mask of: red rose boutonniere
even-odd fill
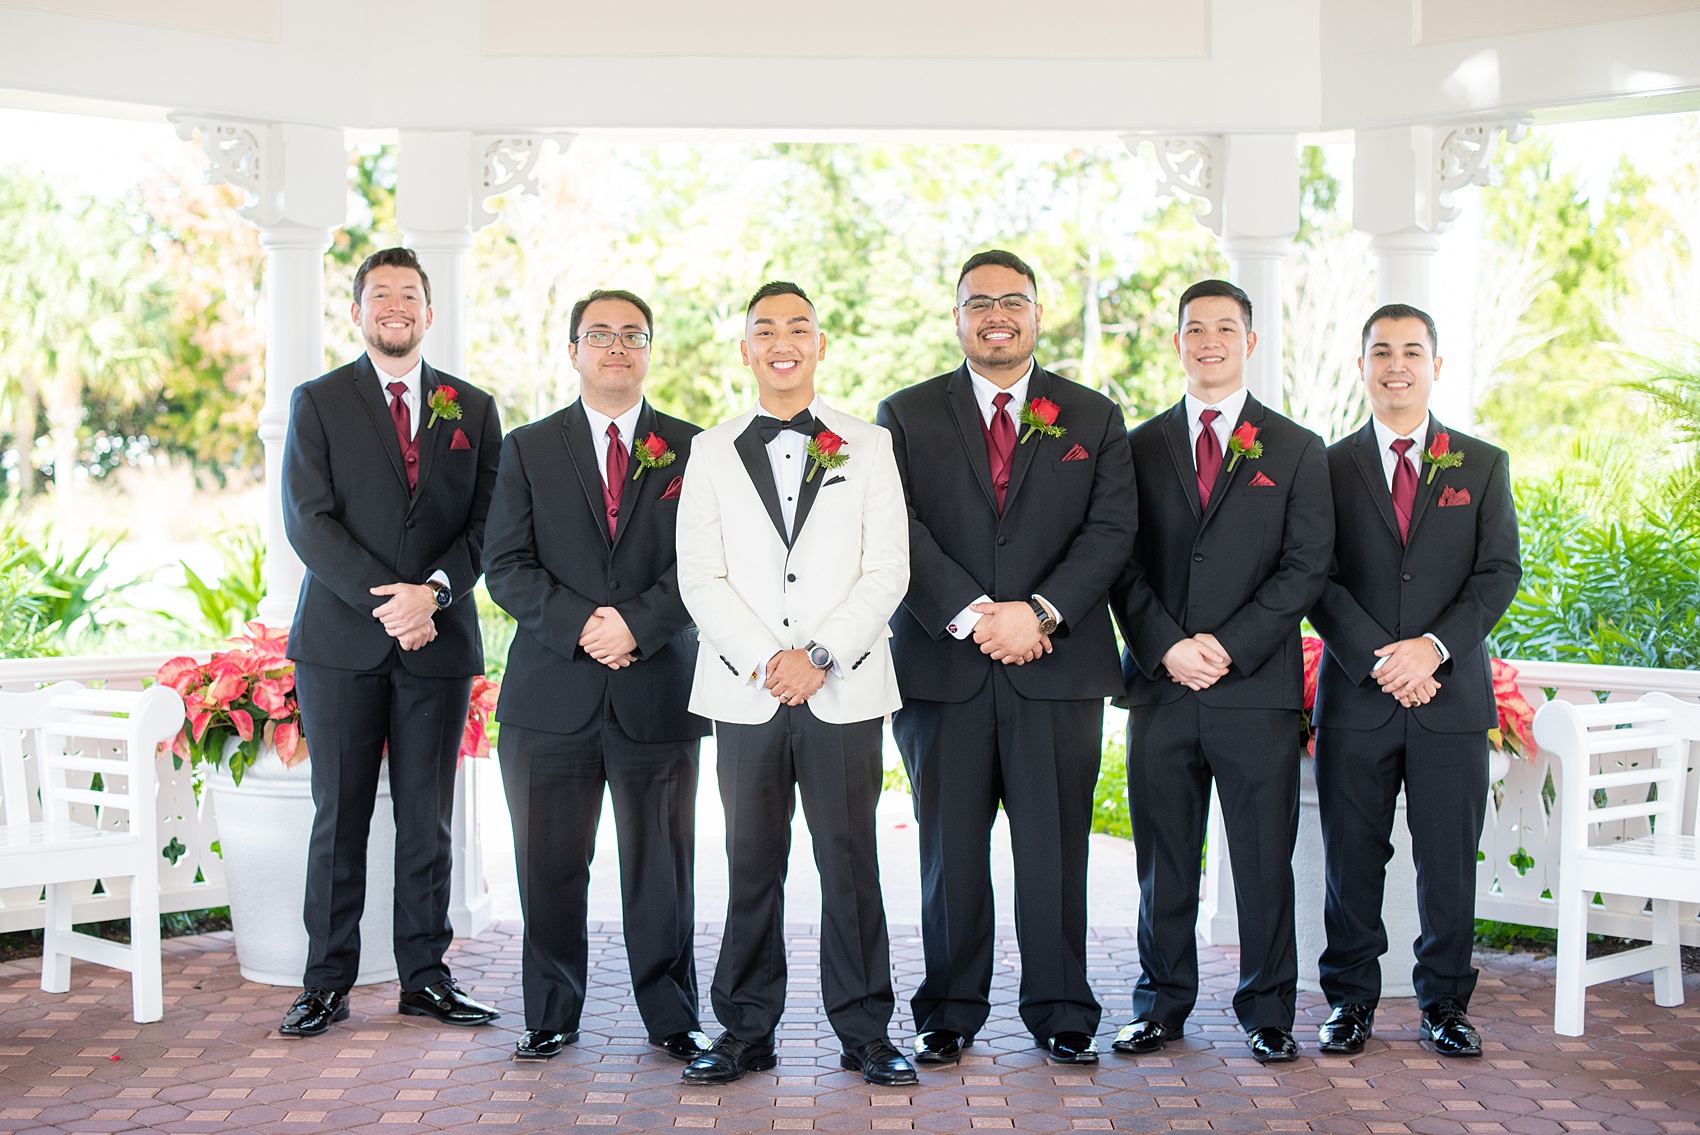
[[[645,469],[666,467],[676,459],[676,455],[658,435],[651,431],[647,437],[639,442],[632,450],[639,466],[631,479],[636,481]]]
[[[1024,444],[1035,431],[1053,438],[1062,438],[1066,433],[1067,429],[1054,425],[1061,409],[1056,404],[1042,397],[1032,399],[1022,408],[1019,415],[1021,423],[1027,427],[1019,442]]]
[[[1230,437],[1228,447],[1232,456],[1229,463],[1229,474],[1233,472],[1238,462],[1242,457],[1252,460],[1260,459],[1263,453],[1263,444],[1257,438],[1258,430],[1249,422],[1242,422]]]
[[[426,427],[431,428],[439,418],[459,420],[464,412],[458,402],[458,392],[450,385],[440,384],[433,391],[427,403],[432,411]]]
[[[806,452],[812,463],[804,480],[811,481],[816,472],[821,469],[831,470],[839,468],[849,460],[849,456],[841,452],[846,440],[827,429],[823,429],[807,443]]]
[[[1463,453],[1451,451],[1449,434],[1443,431],[1436,433],[1428,449],[1421,454],[1422,463],[1429,467],[1425,483],[1432,483],[1437,470],[1458,467],[1463,463]]]

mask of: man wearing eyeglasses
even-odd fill
[[[1086,980],[1087,841],[1102,747],[1103,698],[1123,688],[1106,598],[1132,547],[1136,522],[1133,475],[1121,412],[1108,398],[1035,365],[1034,354],[1042,314],[1033,269],[1008,251],[986,251],[969,258],[961,270],[953,315],[966,361],[958,369],[893,394],[881,405],[877,421],[892,432],[910,516],[911,585],[890,626],[904,707],[894,715],[894,732],[911,781],[921,838],[925,976],[912,1000],[919,1064],[955,1063],[988,1018],[993,961],[994,910],[989,857],[990,834],[1000,802],[1009,820],[1015,869],[1015,907],[1022,962],[1019,1012],[1036,1041],[1058,1063],[1095,1063],[1100,1008]]]
[[[697,648],[695,629],[678,593],[674,532],[683,474],[698,427],[654,410],[643,397],[652,331],[651,308],[630,291],[597,290],[575,304],[569,318],[569,354],[582,382],[580,400],[508,435],[486,530],[486,570],[490,595],[518,621],[496,716],[501,725],[501,769],[512,818],[524,925],[523,974],[526,1032],[515,1048],[518,1059],[548,1059],[576,1041],[587,987],[587,885],[605,784],[612,797],[620,858],[623,925],[635,999],[651,1043],[687,1062],[708,1045],[700,1029],[694,951],[694,816],[700,740],[710,727],[687,709]]]

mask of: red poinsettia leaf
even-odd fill
[[[1306,712],[1312,711],[1315,705],[1320,663],[1324,648],[1321,640],[1314,636],[1304,636],[1302,640],[1303,658],[1303,707]]]
[[[254,736],[254,722],[251,714],[243,710],[232,710],[230,715],[233,724],[238,734],[243,741],[251,741]]]
[[[181,656],[169,660],[161,666],[156,675],[157,681],[175,690],[181,695],[186,696],[201,683],[203,677],[201,665],[191,657]]]

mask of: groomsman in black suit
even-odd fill
[[[394,946],[401,987],[399,1011],[458,1025],[483,1025],[499,1014],[462,994],[442,959],[453,937],[448,917],[451,857],[450,829],[457,758],[474,677],[485,672],[473,588],[482,570],[482,541],[502,441],[497,410],[488,394],[423,362],[421,343],[431,321],[429,282],[412,251],[393,247],[370,255],[356,273],[351,314],[369,348],[359,359],[295,389],[282,467],[285,532],[307,569],[288,643],[308,746],[316,814],[309,844],[304,917],[310,942],[303,989],[280,1026],[282,1036],[315,1035],[349,1014],[347,998],[358,971],[368,830],[386,746],[396,825]]]
[[[697,649],[694,625],[679,595],[674,536],[683,476],[697,426],[655,411],[643,397],[653,331],[650,306],[629,291],[597,290],[575,304],[569,318],[569,354],[582,382],[580,400],[507,436],[487,527],[486,556],[490,595],[518,621],[496,715],[502,724],[501,769],[512,819],[524,925],[525,1034],[515,1047],[518,1058],[548,1059],[577,1040],[588,975],[587,895],[604,787],[612,794],[620,859],[624,933],[635,998],[651,1042],[679,1060],[693,1060],[709,1043],[700,1029],[694,951],[694,818],[700,741],[710,724],[687,709]]]
[[[1377,309],[1364,326],[1359,364],[1373,417],[1359,431],[1329,447],[1327,454],[1339,531],[1330,578],[1310,618],[1324,640],[1315,709],[1317,785],[1325,849],[1327,946],[1320,960],[1321,985],[1333,1010],[1318,1034],[1323,1053],[1360,1053],[1372,1031],[1387,938],[1380,912],[1397,794],[1403,786],[1416,870],[1420,934],[1415,944],[1414,982],[1421,1014],[1419,1030],[1443,1056],[1480,1056],[1481,1042],[1466,1013],[1478,972],[1471,966],[1477,852],[1489,789],[1487,731],[1499,724],[1485,637],[1510,606],[1522,573],[1507,455],[1500,449],[1442,426],[1429,411],[1430,395],[1441,369],[1434,322],[1418,308],[1397,304]]]
[[[897,392],[882,403],[877,421],[891,431],[908,502],[912,573],[903,605],[892,617],[893,646],[904,703],[892,723],[911,782],[921,837],[925,976],[911,1003],[918,1033],[913,1049],[919,1063],[955,1063],[988,1018],[995,929],[988,842],[1000,801],[1008,815],[1015,869],[1015,905],[1022,964],[1019,1013],[1036,1041],[1059,1063],[1094,1063],[1100,1010],[1086,976],[1086,883],[1093,793],[1101,762],[1103,697],[1122,692],[1106,596],[1127,558],[1135,528],[1134,485],[1121,412],[1107,397],[1036,366],[1034,350],[1042,316],[1033,269],[1008,251],[986,251],[969,258],[961,270],[953,314],[966,361],[955,370]]]
[[[1221,801],[1237,893],[1242,975],[1232,1004],[1256,1060],[1291,1061],[1297,975],[1291,859],[1296,837],[1303,671],[1299,625],[1324,585],[1335,528],[1322,440],[1250,396],[1243,384],[1244,364],[1256,345],[1250,299],[1235,285],[1212,279],[1191,286],[1181,297],[1175,347],[1188,380],[1184,399],[1129,433],[1139,489],[1139,527],[1132,557],[1111,602],[1128,647],[1122,661],[1127,688],[1117,704],[1128,708],[1128,792],[1141,887],[1139,949],[1142,972],[1133,992],[1134,1017],[1113,1042],[1116,1051],[1148,1054],[1179,1035],[1198,995],[1196,924],[1202,854],[1212,780]]]

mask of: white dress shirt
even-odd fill
[[[399,381],[407,384],[407,391],[400,397],[409,412],[414,438],[418,437],[421,426],[421,386],[422,358],[406,373],[398,376],[390,374],[374,363],[384,401],[387,408],[391,406],[395,397],[388,389],[389,384]]]
[[[606,482],[607,457],[610,443],[607,433],[610,422],[618,427],[620,437],[626,449],[629,462],[636,459],[631,457],[635,442],[633,436],[643,403],[641,399],[617,418],[610,418],[584,403],[585,411],[596,453],[597,467]]]
[[[1392,448],[1394,442],[1405,437],[1414,443],[1405,455],[1419,475],[1419,484],[1421,469],[1420,457],[1432,418],[1426,415],[1416,431],[1405,435],[1397,434],[1378,418],[1372,416],[1372,422],[1379,449],[1386,484],[1391,492],[1394,474],[1399,456]],[[1450,651],[1432,632],[1422,635],[1436,647],[1443,663],[1450,659]],[[1386,659],[1379,659],[1374,668],[1378,668]]]
[[[1203,402],[1190,393],[1184,395],[1189,433],[1189,446],[1193,452],[1196,466],[1197,441],[1203,427],[1199,417],[1205,409],[1216,409],[1221,414],[1210,425],[1217,438],[1220,453],[1225,457],[1228,453],[1228,441],[1243,410],[1249,392],[1243,386],[1213,404]]]

